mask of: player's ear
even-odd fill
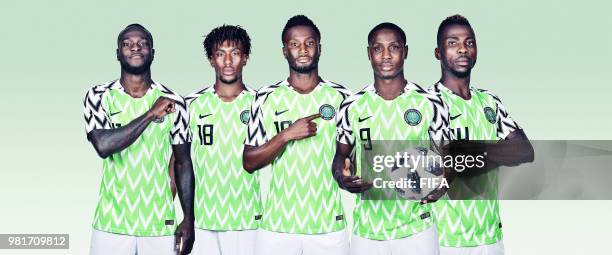
[[[151,60],[153,60],[155,55],[155,50],[153,47],[151,50]]]
[[[407,59],[407,54],[408,56],[409,49],[408,45],[405,45],[404,48],[405,49],[404,60]]]
[[[210,66],[214,68],[214,64],[212,56],[211,58],[208,58],[208,59]]]
[[[366,49],[367,54],[368,58],[368,60],[371,60],[370,51],[370,46],[367,46]]]
[[[118,47],[116,50],[116,56],[118,61],[120,61],[120,51]]]
[[[243,66],[247,66],[246,65],[248,61],[249,55],[245,55],[244,59],[243,59],[242,64]]]
[[[440,60],[440,51],[438,47],[436,47],[434,51],[434,55],[437,60]]]

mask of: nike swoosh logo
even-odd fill
[[[280,111],[275,111],[275,115],[278,116],[288,111],[288,109],[283,111],[278,112]]]
[[[367,116],[369,117],[361,118],[362,117],[358,118],[358,122],[362,122],[372,117],[373,116]]]
[[[453,120],[461,116],[463,114],[459,114],[455,116],[451,116],[450,119],[451,120]]]
[[[123,111],[117,111],[119,112],[110,113],[110,116],[113,116],[118,114],[122,112]]]
[[[213,114],[209,114],[201,115],[200,113],[199,118],[202,119],[211,115]]]

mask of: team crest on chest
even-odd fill
[[[404,119],[407,124],[411,126],[415,126],[419,124],[421,122],[422,118],[421,112],[416,109],[409,109],[405,112],[404,117]]]
[[[250,110],[243,110],[240,114],[239,116],[240,120],[243,124],[247,124],[249,119]]]
[[[323,104],[319,109],[319,113],[321,114],[321,118],[325,120],[330,120],[334,118],[335,114],[336,113],[334,107],[328,104]]]
[[[490,107],[484,107],[484,113],[487,120],[492,124],[494,124],[496,121],[496,114],[494,110]]]

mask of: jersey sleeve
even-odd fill
[[[265,129],[263,111],[263,106],[268,93],[259,92],[255,95],[253,103],[252,102],[251,106],[249,119],[247,127],[247,135],[244,142],[245,145],[254,146],[260,146],[266,143],[269,139],[267,133]]]
[[[173,123],[170,133],[171,144],[174,145],[182,144],[191,142],[191,134],[189,128],[189,115],[186,103],[184,98],[178,94],[174,92],[167,87],[163,85],[159,84],[161,90],[164,95],[162,96],[169,98],[175,102],[175,112],[172,119]]]
[[[103,94],[107,91],[107,87],[101,86],[96,86],[87,91],[84,100],[84,108],[85,128],[87,134],[95,129],[111,129],[111,123],[103,104]]]
[[[174,145],[183,144],[191,142],[191,133],[189,127],[189,115],[187,106],[185,100],[179,96],[175,98],[171,98],[175,101],[175,113],[173,121],[173,124],[170,135],[171,137],[171,143]]]
[[[339,109],[338,113],[336,117],[336,140],[341,143],[350,145],[354,145],[355,139],[351,125],[350,120],[350,105],[354,102],[353,98],[348,98],[341,103]]]
[[[505,107],[502,103],[499,97],[488,91],[483,91],[490,95],[494,100],[496,104],[496,123],[497,135],[500,140],[505,139],[509,134],[518,129],[521,129],[519,125],[511,118]]]
[[[442,153],[442,148],[447,144],[453,139],[451,130],[450,125],[450,111],[448,105],[443,101],[441,96],[437,93],[433,93],[429,92],[427,96],[433,108],[433,114],[431,123],[428,129],[429,136],[431,143],[431,148],[438,153]]]
[[[198,97],[202,95],[207,88],[206,88],[197,92],[190,94],[185,97],[184,96],[185,105],[187,110],[188,122],[188,137],[191,142],[193,138],[193,134],[191,128],[192,115],[194,110],[191,106],[192,103],[198,99]]]
[[[449,141],[453,138],[450,126],[450,110],[448,104],[446,104],[439,93],[430,88],[426,90],[418,87],[423,94],[429,101],[432,107],[433,113],[431,123],[428,129],[428,132],[431,140],[441,145],[444,141]]]

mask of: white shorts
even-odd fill
[[[191,254],[196,255],[243,255],[253,255],[254,251],[255,241],[258,230],[225,231],[216,231],[206,230],[195,228],[195,243]]]
[[[446,247],[444,246],[440,247],[440,254],[443,255],[504,255],[504,248],[503,241],[499,241],[499,242],[487,245],[476,246],[472,247]]]
[[[275,232],[263,230],[259,230],[256,240],[255,249],[255,255],[319,255],[323,254],[332,255],[348,255],[349,247],[349,242],[346,230],[322,234],[296,234]]]
[[[409,255],[413,254],[424,255],[439,255],[439,249],[438,236],[435,227],[431,227],[421,232],[404,238],[389,240],[372,240],[353,235],[351,240],[350,253],[352,255],[394,255],[403,254]]]
[[[175,236],[142,237],[105,232],[93,229],[92,234],[90,252],[91,255],[106,255],[110,254],[117,255],[169,255],[176,255],[176,251],[174,250]]]

